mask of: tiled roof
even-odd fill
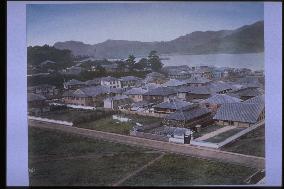
[[[163,86],[169,86],[167,87],[175,86],[179,86],[187,84],[185,82],[174,79],[170,79],[170,80],[164,83],[163,82]]]
[[[154,106],[152,107],[157,108],[171,109],[176,110],[187,107],[190,105],[192,105],[192,103],[180,100],[174,99],[169,101],[163,102]]]
[[[203,103],[218,104],[233,103],[242,101],[241,99],[237,98],[224,94],[216,94],[211,97],[201,102]]]
[[[100,84],[100,79],[99,78],[95,78],[97,79],[89,80],[85,81],[85,84],[88,85],[93,85]]]
[[[147,90],[143,89],[141,87],[137,88],[133,88],[123,93],[126,95],[141,95],[147,92]]]
[[[211,80],[208,79],[203,77],[193,77],[184,81],[187,83],[198,84],[200,84],[198,83],[202,84],[210,82]]]
[[[101,81],[114,81],[119,80],[117,78],[109,76],[105,77],[103,77],[102,76]]]
[[[62,95],[64,97],[73,96],[73,93],[76,91],[74,90],[69,90],[65,91]]]
[[[196,87],[184,86],[186,87],[180,87],[182,88],[178,89],[178,92],[183,93],[199,94],[211,94],[211,92],[208,87],[204,86]]]
[[[50,63],[55,64],[56,62],[50,60],[46,60],[42,62],[39,64],[44,65]]]
[[[120,77],[119,80],[124,81],[135,81],[140,80],[142,79],[134,76],[126,76],[124,77]]]
[[[95,86],[93,87],[87,87],[78,89],[72,94],[76,97],[95,97],[101,94],[104,94],[109,92],[109,88],[105,86]]]
[[[213,119],[218,120],[234,121],[250,123],[256,123],[259,116],[261,112],[264,108],[264,104],[248,103],[243,103],[245,102],[241,103],[231,103],[223,104],[217,112]]]
[[[144,93],[144,95],[155,96],[168,96],[174,94],[178,93],[176,92],[178,91],[170,87],[159,87],[154,89],[147,91],[149,92]]]
[[[206,108],[198,107],[185,111],[178,111],[168,115],[167,117],[166,115],[166,119],[173,120],[183,121],[184,120],[188,121],[201,116],[207,114],[211,112]]]
[[[243,102],[246,103],[252,103],[261,104],[265,104],[265,96],[264,95],[260,95],[249,99]]]
[[[28,98],[28,102],[37,101],[41,100],[45,100],[46,98],[42,95],[31,93],[29,93],[27,94]]]
[[[250,97],[258,96],[264,94],[264,90],[260,88],[250,87],[246,87],[248,88],[243,88],[230,92],[231,93],[238,95],[239,97],[244,96],[252,96]]]
[[[129,99],[128,96],[124,95],[118,95],[120,96],[116,96],[105,99],[106,101],[110,101],[113,100],[111,101],[116,100]]]

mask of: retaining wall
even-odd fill
[[[61,125],[73,126],[73,123],[71,122],[63,121],[59,120],[55,120],[51,119],[38,117],[32,116],[28,116],[28,119],[40,121],[52,123],[62,124]]]

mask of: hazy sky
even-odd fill
[[[81,41],[88,44],[93,44],[102,42],[108,39],[114,39],[144,41],[166,41],[171,40],[194,31],[200,31],[228,29],[234,29],[246,24],[250,24],[264,19],[263,2],[226,2],[159,2],[152,3],[148,2],[132,3],[127,3],[100,3],[78,4],[33,4],[27,5],[27,41],[28,45],[40,45],[47,44],[52,45],[56,42],[70,40]]]

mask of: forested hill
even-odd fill
[[[226,53],[247,53],[264,52],[264,21],[259,21],[253,24],[243,26],[234,30],[206,31],[198,31],[182,36],[170,41],[158,42],[145,42],[121,40],[108,40],[104,42],[92,45],[77,41],[56,42],[53,46],[58,49],[70,49],[74,55],[82,55],[93,56],[97,58],[126,58],[130,53],[137,57],[142,56],[146,56],[151,50],[155,50],[162,54],[169,54],[173,53],[180,54],[203,54]]]

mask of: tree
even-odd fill
[[[148,63],[152,70],[155,71],[160,71],[163,66],[163,65],[158,55],[157,56],[157,51],[154,51],[154,50],[150,52],[148,56]]]
[[[139,70],[142,70],[147,67],[148,63],[148,60],[145,58],[141,58],[143,59],[140,59],[138,63],[135,64],[135,68]]]
[[[129,55],[128,59],[126,61],[127,66],[128,64],[129,69],[131,69],[131,71],[134,67],[136,62],[135,63],[135,58],[137,58],[133,55]]]

